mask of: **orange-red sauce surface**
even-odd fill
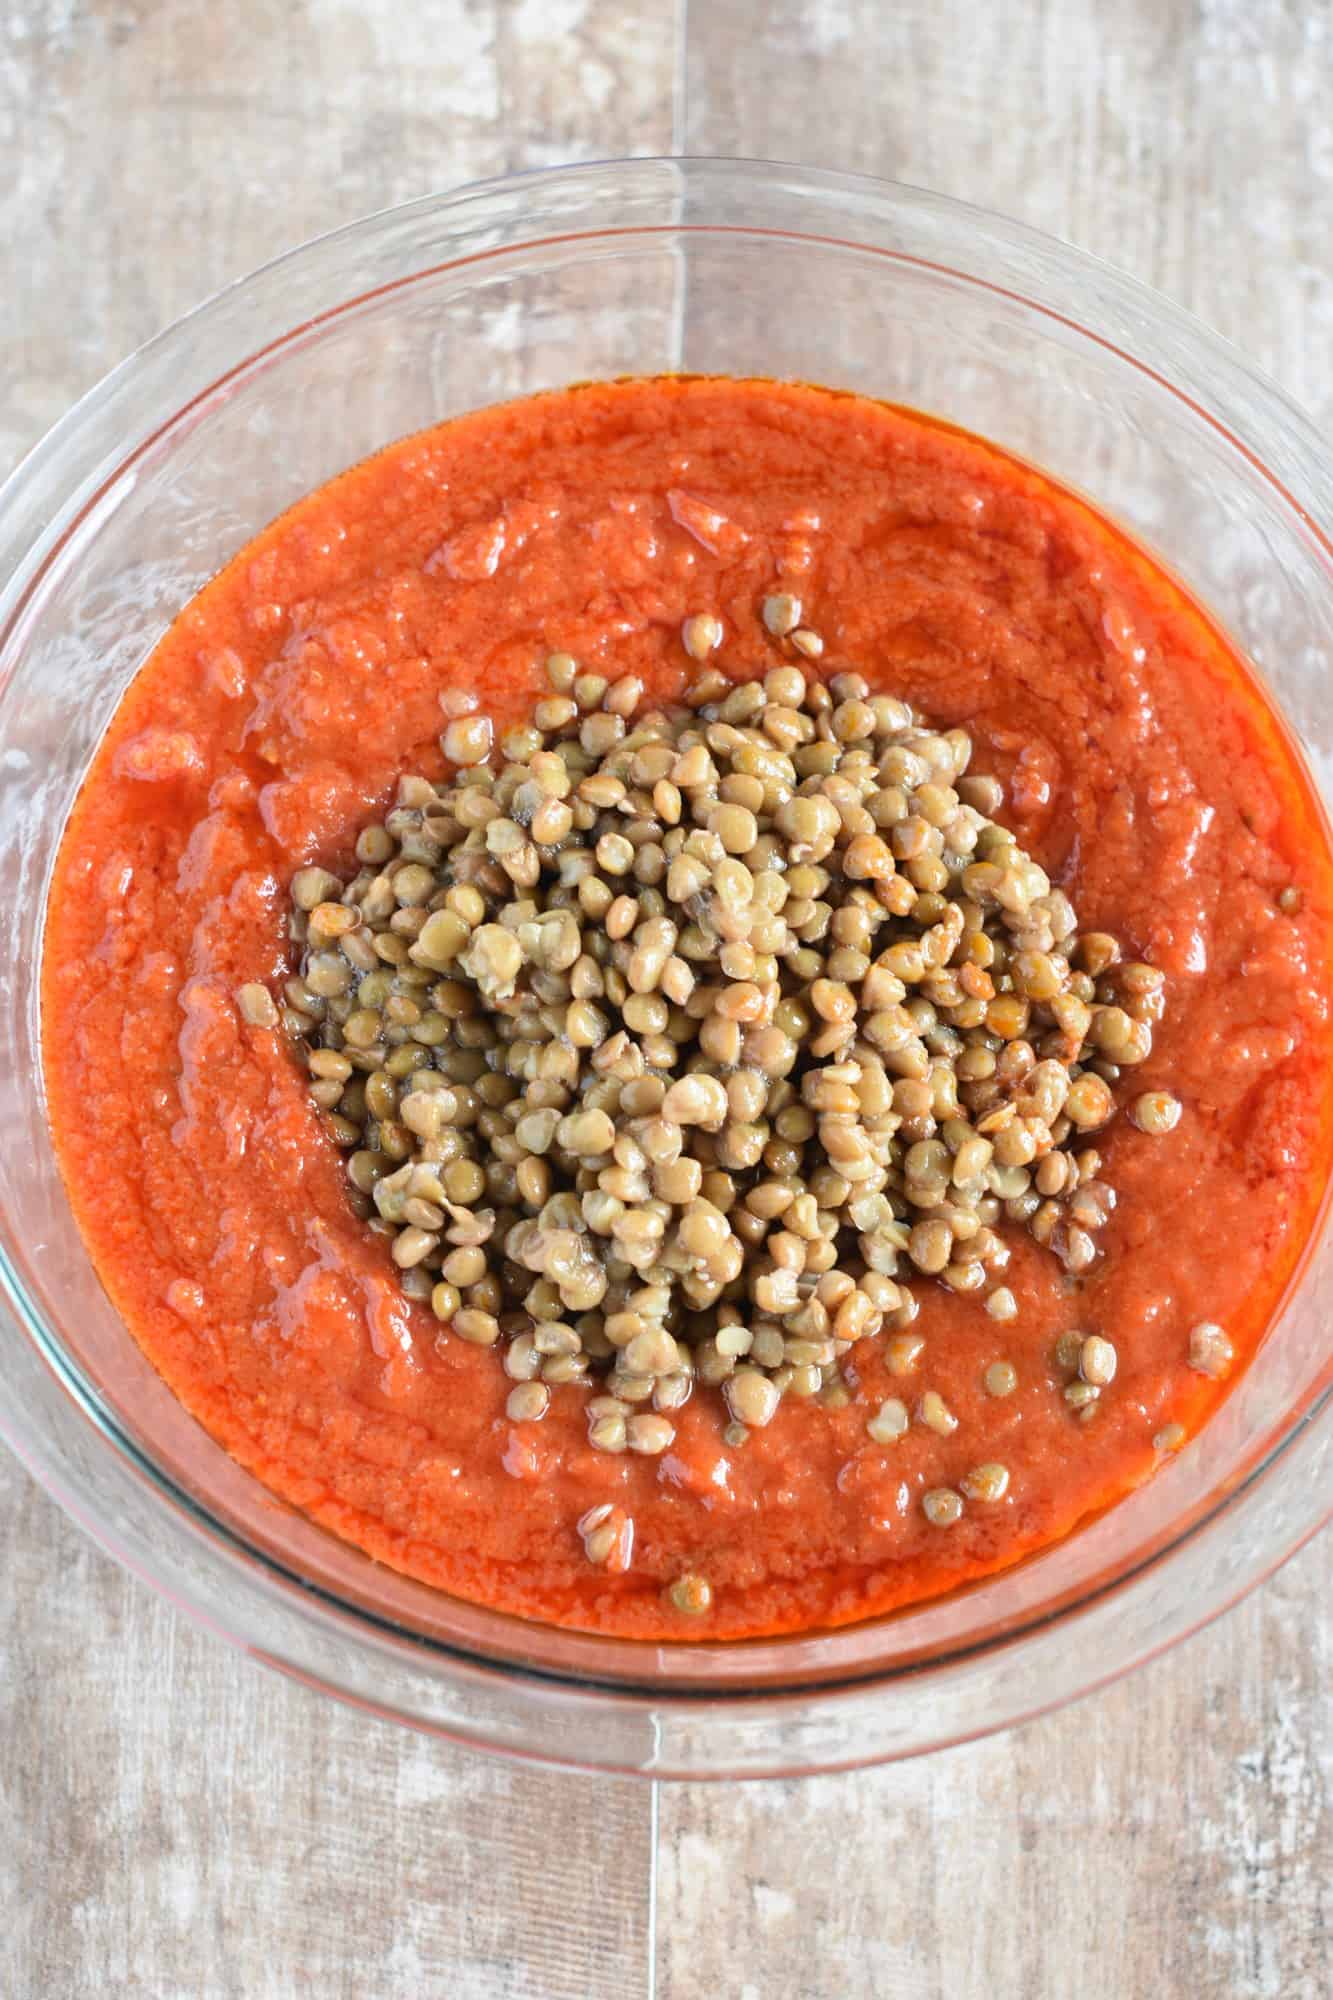
[[[1259,1342],[1314,1217],[1329,1165],[1331,870],[1322,823],[1281,727],[1237,659],[1171,581],[1086,506],[984,443],[901,411],[794,385],[670,379],[584,387],[483,412],[404,441],[317,491],[262,534],[185,610],[132,685],[101,747],[65,837],[50,898],[43,989],[49,1109],[78,1222],[111,1298],[170,1386],[209,1431],[269,1486],[378,1558],[433,1584],[531,1617],[633,1635],[732,1636],[847,1622],[955,1586],[1055,1538],[1149,1474],[1164,1424],[1199,1425],[1224,1390],[1187,1367],[1188,1329],[1204,1318],[1227,1327],[1241,1367]],[[722,664],[742,678],[776,663],[756,607],[775,586],[796,590],[826,643],[823,670],[853,669],[977,740],[973,766],[1007,781],[1003,817],[1073,898],[1082,927],[1109,930],[1168,974],[1168,1012],[1133,1089],[1171,1088],[1186,1107],[1174,1136],[1153,1140],[1118,1117],[1100,1146],[1119,1203],[1096,1267],[1074,1290],[1051,1254],[1010,1228],[1018,1319],[997,1325],[979,1301],[918,1281],[925,1350],[914,1378],[888,1378],[876,1338],[847,1357],[858,1395],[843,1411],[785,1402],[771,1425],[729,1449],[720,1398],[696,1392],[663,1458],[608,1457],[587,1447],[583,1390],[561,1387],[541,1423],[510,1424],[500,1355],[454,1340],[400,1294],[386,1248],[348,1209],[343,1168],[281,1034],[242,1024],[235,989],[291,970],[284,923],[291,872],[313,859],[340,865],[405,768],[440,774],[441,689],[474,686],[502,725],[532,704],[549,649],[667,694],[683,680],[682,618],[715,610],[727,625]],[[1052,1345],[1067,1328],[1103,1332],[1119,1349],[1119,1374],[1086,1425],[1064,1403]],[[923,1518],[919,1497],[986,1459],[1009,1466],[1008,1495],[942,1531]],[[872,1444],[864,1424],[882,1396],[937,1388],[960,1420],[948,1438],[917,1425],[895,1446]],[[589,1567],[574,1523],[600,1499],[623,1504],[635,1518],[634,1562],[623,1577]],[[687,1567],[712,1581],[713,1610],[686,1621],[661,1593]],[[1004,1401],[983,1393],[985,1367],[1010,1359],[1021,1386]],[[1289,884],[1303,892],[1295,915],[1277,906]]]

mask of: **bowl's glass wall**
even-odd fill
[[[0,1007],[6,1145],[0,1149],[0,1239],[15,1316],[0,1327],[0,1420],[43,1480],[118,1553],[202,1617],[282,1665],[396,1714],[521,1751],[646,1770],[801,1768],[898,1753],[999,1723],[1084,1687],[1166,1643],[1292,1550],[1326,1509],[1332,1454],[1327,1421],[1299,1423],[1328,1391],[1333,1259],[1327,1229],[1265,1353],[1200,1441],[1109,1517],[1009,1576],[899,1618],[816,1639],[727,1648],[648,1648],[544,1630],[457,1603],[377,1567],[276,1502],[211,1443],[156,1379],[105,1300],[71,1224],[45,1126],[37,1051],[37,977],[43,897],[61,828],[93,747],[129,678],[181,605],[245,540],[293,499],[381,443],[475,405],[580,378],[673,369],[798,376],[929,408],[1024,453],[1091,495],[1154,546],[1268,673],[1326,794],[1333,782],[1333,573],[1310,514],[1326,504],[1319,450],[1299,418],[1199,330],[1111,273],[987,217],[902,191],[722,163],[642,163],[543,177],[402,210],[307,248],[219,299],[118,372],[53,434],[0,499],[0,783],[3,788]],[[690,1702],[705,1687],[746,1701]]]

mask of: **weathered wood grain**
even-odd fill
[[[624,7],[618,0],[446,0],[399,6],[392,0],[165,0],[24,0],[0,11],[0,225],[8,280],[0,304],[0,466],[7,468],[75,398],[127,352],[211,292],[294,244],[387,205],[474,179],[571,159],[670,151],[678,0]]]
[[[948,0],[770,0],[760,36],[750,7],[696,1],[689,13],[685,150],[750,154],[867,172],[921,185],[1010,214],[1095,252],[1169,294],[1233,339],[1317,416],[1333,412],[1333,283],[1330,278],[1329,223],[1333,197],[1333,10],[1324,0],[1028,0],[984,6]]]
[[[0,1988],[6,2000],[289,2000],[366,2000],[604,2000],[646,1988],[652,1807],[647,1788],[628,1781],[560,1777],[455,1750],[361,1716],[253,1666],[196,1630],[92,1548],[5,1456],[0,1465],[0,1790],[7,1832],[0,1856]]]
[[[0,214],[9,283],[0,295],[0,467],[9,463],[119,356],[210,289],[300,238],[392,201],[480,174],[617,151],[759,152],[900,176],[1009,211],[1111,257],[1213,320],[1327,422],[1333,415],[1333,296],[1326,249],[1333,182],[1333,13],[1325,0],[999,0],[689,0],[496,0],[396,6],[388,0],[25,0],[0,14]],[[92,1549],[6,1457],[0,1472],[0,1992],[9,2000],[281,2000],[303,1994],[396,2000],[592,2000],[651,1991],[651,1798],[644,1786],[543,1776],[416,1740],[263,1675],[194,1630]],[[1010,1736],[880,1772],[795,1786],[662,1788],[655,1973],[662,2000],[850,2000],[990,1994],[1040,2000],[1322,1995],[1329,1944],[1329,1546],[1326,1538],[1219,1625],[1119,1687]]]
[[[1329,1865],[1327,1692],[1333,1633],[1316,1611],[1329,1586],[1328,1550],[1317,1544],[1238,1610],[1169,1656],[1092,1699],[1005,1736],[911,1763],[844,1778],[741,1788],[663,1788],[658,1926],[662,2000],[701,2000],[720,1991],[749,2000],[878,2000],[992,1994],[1005,2000],[1147,2000],[1147,1995],[1316,2000],[1327,1991]]]

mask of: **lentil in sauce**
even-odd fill
[[[1255,1351],[1309,1234],[1328,1176],[1331,1112],[1327,1011],[1333,880],[1323,821],[1284,731],[1240,660],[1168,577],[1091,508],[988,444],[908,412],[798,385],[663,378],[583,387],[479,413],[397,444],[311,495],[261,535],[183,612],[124,697],[70,820],[51,893],[43,974],[45,1071],[52,1122],[78,1223],[113,1302],[168,1383],[215,1438],[276,1491],[379,1559],[448,1590],[534,1618],[642,1637],[736,1637],[846,1623],[953,1588],[1032,1552],[1123,1495],[1190,1438]],[[369,861],[404,772],[437,782],[473,757],[479,716],[501,737],[541,712],[551,654],[611,683],[637,677],[649,702],[679,700],[706,670],[747,682],[797,664],[812,686],[857,673],[940,731],[967,731],[980,802],[1070,898],[1080,925],[1166,977],[1149,1053],[1115,1080],[1116,1113],[1096,1134],[1096,1258],[1061,1258],[1007,1214],[994,1225],[1009,1255],[981,1291],[956,1292],[903,1262],[915,1306],[842,1355],[843,1395],[772,1397],[749,1384],[750,1426],[713,1390],[632,1417],[641,1446],[598,1450],[579,1380],[513,1379],[493,1345],[447,1332],[423,1295],[348,1186],[348,1131],[329,1133],[349,1071],[334,1049],[307,1070],[283,1029],[284,994],[302,959],[289,931],[290,904]],[[1034,1193],[1069,1196],[1055,1152],[1034,1166]],[[453,1271],[478,1282],[463,1242]]]

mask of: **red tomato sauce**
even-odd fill
[[[1188,1367],[1188,1330],[1205,1318],[1228,1329],[1239,1371],[1254,1354],[1314,1222],[1331,1158],[1328,1001],[1333,875],[1321,814],[1281,724],[1218,631],[1152,561],[1084,503],[984,442],[902,410],[797,385],[661,378],[582,387],[478,413],[398,443],[309,496],[257,538],[182,613],[129,689],[98,752],[64,838],[49,902],[43,981],[47,1101],[75,1215],[109,1296],[165,1380],[205,1428],[269,1487],[375,1557],[443,1589],[529,1617],[629,1635],[720,1638],[843,1624],[947,1590],[1035,1551],[1149,1476],[1165,1424],[1197,1430],[1226,1389]],[[974,768],[1005,780],[1004,820],[1072,898],[1082,927],[1106,930],[1167,973],[1167,1013],[1133,1088],[1174,1090],[1185,1112],[1171,1138],[1146,1138],[1121,1114],[1098,1143],[1119,1202],[1097,1264],[1077,1285],[1023,1231],[1005,1225],[1018,1318],[997,1325],[977,1299],[917,1281],[924,1352],[912,1377],[889,1376],[877,1337],[847,1357],[855,1399],[841,1410],[790,1401],[739,1450],[726,1446],[722,1398],[696,1391],[663,1458],[610,1457],[587,1446],[584,1390],[558,1387],[541,1423],[509,1423],[500,1355],[453,1339],[399,1291],[387,1248],[349,1210],[344,1169],[282,1035],[241,1021],[236,989],[290,973],[287,884],[298,865],[346,866],[359,827],[380,814],[402,770],[442,774],[440,691],[464,683],[505,726],[531,708],[550,649],[666,696],[685,679],[681,620],[711,610],[727,625],[722,665],[740,679],[776,664],[756,607],[775,586],[798,591],[826,645],[821,671],[858,670],[938,724],[974,732]],[[1120,1371],[1089,1424],[1068,1409],[1052,1348],[1068,1329],[1098,1330],[1117,1345]],[[924,1519],[920,1495],[995,1459],[1011,1471],[1006,1497],[942,1531]],[[886,1394],[915,1397],[934,1387],[960,1420],[949,1437],[916,1425],[895,1445],[872,1444],[865,1422]],[[590,1567],[575,1522],[606,1499],[634,1516],[634,1562],[623,1576]],[[687,1568],[713,1585],[708,1615],[686,1621],[662,1593]],[[999,1358],[1018,1370],[1015,1394],[986,1396],[982,1375]]]

